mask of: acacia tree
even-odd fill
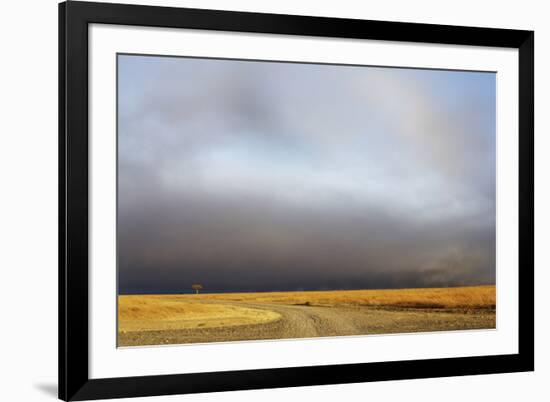
[[[204,287],[200,284],[193,284],[192,287],[193,290],[195,290],[195,293],[198,294],[200,289],[201,291],[203,288]]]

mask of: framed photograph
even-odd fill
[[[534,259],[533,244],[534,32],[527,31],[69,1],[59,6],[59,397],[65,401],[526,371],[534,370]]]

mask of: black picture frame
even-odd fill
[[[534,37],[533,31],[361,20],[190,9],[150,6],[95,3],[72,1],[59,4],[59,398],[65,400],[82,400],[283,387],[435,377],[528,371],[534,370]],[[229,31],[397,41],[514,48],[519,50],[519,262],[519,341],[518,354],[318,366],[100,379],[89,379],[88,320],[88,184],[88,27],[91,23]]]

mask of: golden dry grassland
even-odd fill
[[[278,292],[212,294],[152,295],[119,295],[118,321],[120,334],[137,331],[186,330],[264,324],[279,320],[282,316],[276,311],[270,310],[268,306],[314,306],[339,308],[346,307],[364,307],[370,309],[382,309],[412,311],[422,310],[452,312],[494,311],[496,303],[496,286],[476,286],[470,287],[406,289],[376,290],[326,291]]]
[[[479,286],[439,288],[392,289],[374,290],[309,291],[291,292],[239,293],[217,294],[200,294],[201,299],[208,300],[237,301],[282,304],[329,306],[359,306],[401,308],[428,308],[451,309],[487,309],[495,308],[496,302],[496,288],[493,284],[488,286]],[[172,295],[175,299],[184,298],[192,300],[195,295]]]
[[[179,296],[130,295],[126,296],[119,296],[119,310],[118,314],[119,324],[119,332],[155,330],[188,329],[203,327],[228,326],[264,323],[278,319],[280,315],[273,311],[221,304],[195,302],[184,295]]]

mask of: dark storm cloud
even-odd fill
[[[170,58],[119,56],[119,204],[118,217],[119,283],[121,292],[166,292],[189,291],[191,283],[202,282],[209,291],[328,289],[429,286],[495,283],[495,79],[493,74]]]

